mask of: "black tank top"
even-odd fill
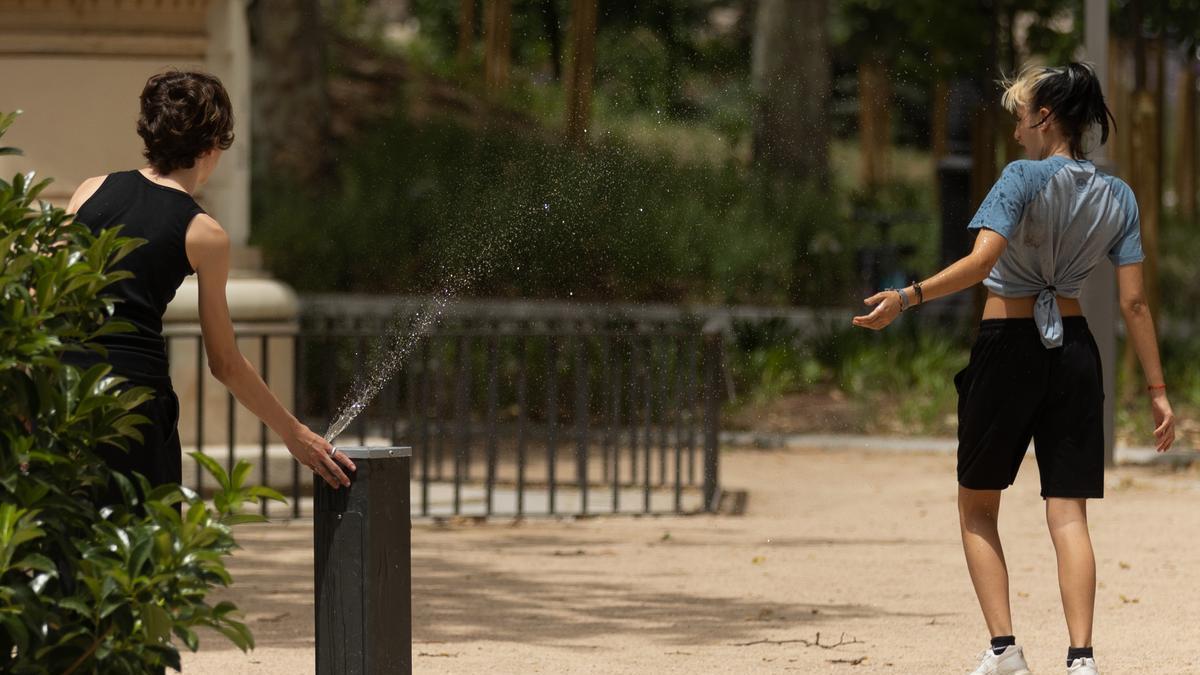
[[[112,364],[114,373],[142,383],[153,385],[169,384],[169,371],[162,322],[163,314],[185,277],[194,272],[187,258],[185,244],[186,230],[193,218],[204,211],[187,192],[155,183],[138,170],[109,174],[95,193],[77,210],[76,219],[95,233],[121,224],[121,236],[142,238],[148,241],[116,264],[115,269],[130,271],[134,275],[107,287],[102,293],[117,297],[113,318],[133,324],[134,331],[103,336],[96,341],[109,351],[106,358],[93,354],[71,353],[67,361],[83,367],[102,361]]]

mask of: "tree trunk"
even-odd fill
[[[945,77],[938,77],[935,82],[932,97],[930,124],[930,136],[931,152],[935,170],[938,161],[947,155],[949,96],[949,85]]]
[[[829,181],[827,107],[830,91],[830,66],[826,38],[827,0],[760,0],[756,14],[752,52],[752,83],[757,98],[753,136],[753,154],[755,161],[772,170],[825,183]]]
[[[1127,176],[1130,169],[1130,148],[1132,114],[1131,93],[1127,85],[1129,79],[1127,75],[1129,50],[1127,41],[1110,34],[1108,81],[1105,89],[1106,99],[1116,122],[1109,140],[1110,151],[1109,158],[1118,174]]]
[[[460,68],[466,68],[470,62],[475,40],[475,22],[476,0],[460,0],[460,5],[457,42],[456,59]]]
[[[573,0],[571,9],[569,43],[570,54],[566,82],[566,135],[572,143],[583,144],[590,119],[595,61],[597,6],[597,0]]]
[[[319,0],[256,0],[247,8],[252,55],[252,78],[254,94],[251,98],[253,175],[258,179],[270,175],[294,178],[302,182],[311,182],[329,169],[330,110],[326,87]]]
[[[485,83],[487,91],[494,95],[503,92],[508,86],[511,63],[511,28],[512,6],[511,0],[485,0]]]
[[[872,194],[890,178],[891,145],[890,87],[884,66],[877,58],[868,57],[859,64],[858,73],[859,95],[858,108],[860,155],[860,185],[867,194]]]
[[[1160,119],[1155,95],[1143,89],[1134,93],[1131,102],[1130,165],[1127,177],[1138,204],[1142,245],[1145,256],[1143,274],[1146,296],[1152,319],[1157,323],[1160,296],[1159,291],[1158,257],[1159,225],[1161,206],[1161,145],[1155,142],[1161,136],[1155,127]],[[1120,394],[1122,400],[1127,403],[1134,401],[1140,389],[1136,384],[1138,380],[1135,374],[1135,356],[1132,340],[1126,339],[1121,365],[1124,385]]]
[[[1161,150],[1158,122],[1160,118],[1155,94],[1144,90],[1135,93],[1133,102],[1134,112],[1132,123],[1132,157],[1134,165],[1130,174],[1130,183],[1138,203],[1141,226],[1142,245],[1145,254],[1144,271],[1147,301],[1153,317],[1157,318],[1159,309],[1158,254],[1159,229],[1161,212]]]
[[[1184,64],[1181,73],[1178,96],[1179,103],[1178,114],[1178,141],[1175,168],[1175,188],[1177,199],[1177,213],[1187,220],[1194,220],[1197,214],[1196,150],[1197,140],[1196,107],[1196,75],[1189,58]]]
[[[557,82],[563,79],[562,46],[560,20],[557,0],[543,0],[542,7],[543,26],[550,44],[550,58],[553,77]]]

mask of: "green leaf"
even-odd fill
[[[251,497],[271,500],[283,503],[287,503],[287,499],[283,494],[276,490],[267,486],[260,485],[251,487],[246,489],[246,494]]]
[[[195,632],[185,626],[175,625],[173,629],[175,635],[193,652],[197,651],[199,641]]]
[[[170,637],[173,622],[169,614],[160,606],[156,604],[144,604],[141,609],[148,637],[155,642],[164,642]]]
[[[228,491],[230,488],[230,483],[229,476],[216,460],[200,452],[190,452],[189,455],[198,463],[216,480],[222,491]]]
[[[39,553],[30,553],[11,565],[12,567],[22,571],[33,570],[48,573],[53,575],[57,573],[57,569],[54,562],[44,555]]]
[[[238,513],[225,516],[220,521],[229,526],[235,526],[244,524],[261,523],[269,522],[268,518],[260,514],[242,513]]]

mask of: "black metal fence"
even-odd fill
[[[604,317],[451,317],[418,341],[381,392],[338,439],[341,444],[412,446],[413,516],[582,515],[605,513],[676,513],[716,509],[719,500],[718,433],[724,347],[722,333],[683,317],[654,320]],[[397,315],[308,311],[292,335],[241,326],[239,344],[270,384],[280,358],[292,358],[294,409],[318,434],[327,428],[356,380],[378,366],[373,357]],[[300,516],[311,493],[311,474],[293,461],[260,421],[252,443],[233,397],[225,392],[223,438],[213,438],[213,394],[204,388],[221,386],[209,377],[195,377],[190,390],[176,377],[176,391],[195,408],[183,445],[224,454],[230,467],[237,457],[254,457],[257,480],[290,491],[292,516]],[[199,334],[177,331],[168,335],[172,358],[186,351],[199,374],[207,371]],[[198,466],[188,482],[203,491],[205,480]]]

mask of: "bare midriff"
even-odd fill
[[[989,291],[984,306],[982,319],[1028,318],[1033,317],[1036,296],[1016,297],[1005,297],[997,295]],[[1078,316],[1083,314],[1081,306],[1078,299],[1056,296],[1061,316]]]

